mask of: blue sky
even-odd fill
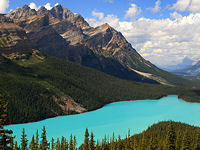
[[[17,8],[17,7],[21,7],[25,4],[29,5],[32,1],[33,2],[38,6],[42,6],[46,4],[46,3],[50,3],[52,7],[55,3],[58,3],[66,7],[74,12],[79,13],[84,17],[91,17],[91,12],[94,11],[103,12],[106,14],[113,14],[117,15],[120,19],[120,20],[124,20],[124,16],[126,11],[131,6],[129,5],[133,3],[140,7],[142,11],[140,15],[141,16],[148,18],[154,18],[156,19],[169,17],[170,13],[170,12],[174,11],[172,10],[167,9],[168,6],[172,6],[177,1],[175,0],[161,0],[161,4],[160,5],[161,9],[158,14],[151,11],[147,8],[152,8],[154,7],[157,0],[41,0],[25,0],[27,1],[19,0],[10,0],[9,7],[7,10],[8,12],[11,8],[13,10]],[[183,15],[186,12],[182,12]]]
[[[157,65],[162,66],[170,65],[180,63],[186,56],[194,60],[200,59],[200,0],[33,0],[0,0],[0,13],[5,13],[27,4],[32,8],[37,9],[41,6],[46,5],[46,8],[51,9],[57,2],[75,13],[79,13],[87,20],[90,25],[94,27],[107,23],[109,24],[117,30],[121,32],[137,51],[146,59]]]

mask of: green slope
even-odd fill
[[[200,148],[200,128],[186,124],[178,122],[175,122],[170,121],[166,122],[162,122],[155,124],[150,127],[145,131],[139,134],[135,135],[131,137],[128,134],[128,137],[122,140],[119,135],[117,139],[115,134],[115,138],[111,137],[111,140],[102,139],[102,141],[100,145],[98,145],[99,149],[106,149],[111,150],[115,149],[128,150],[170,150],[168,149],[175,150],[173,149],[180,150],[199,150]],[[83,149],[84,144],[78,149],[83,150],[84,148]],[[130,129],[133,130],[134,132],[134,129]]]
[[[66,105],[62,98],[69,98],[73,100],[81,106],[89,111],[99,108],[108,103],[122,100],[145,99],[155,99],[170,94],[179,94],[188,98],[195,97],[198,101],[199,95],[198,90],[194,91],[181,88],[170,87],[159,85],[147,84],[128,81],[119,79],[93,69],[81,66],[74,63],[53,57],[45,56],[35,55],[28,59],[11,61],[9,60],[0,63],[0,92],[8,102],[8,116],[12,123],[20,123],[41,120],[46,118],[53,117],[60,115],[66,115],[78,112],[71,110],[64,110],[61,106],[65,107]]]

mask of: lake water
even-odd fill
[[[16,140],[20,141],[23,127],[26,133],[29,140],[31,140],[33,134],[35,134],[38,128],[40,136],[43,125],[46,127],[48,140],[50,141],[51,137],[55,138],[65,136],[68,140],[71,133],[76,136],[79,145],[83,142],[85,129],[87,128],[94,133],[95,137],[102,138],[106,135],[111,137],[114,131],[117,138],[118,133],[124,138],[127,134],[129,128],[132,134],[139,133],[146,129],[153,124],[162,121],[171,120],[175,121],[179,121],[193,125],[200,126],[200,104],[194,103],[188,103],[178,99],[177,96],[170,96],[157,100],[130,101],[123,102],[119,102],[110,104],[98,110],[82,114],[52,118],[53,119],[48,119],[38,122],[6,126],[14,131],[14,135],[17,135]]]

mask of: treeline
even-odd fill
[[[71,135],[68,143],[65,137],[56,139],[52,138],[50,142],[47,139],[47,132],[44,126],[40,137],[38,134],[38,130],[33,136],[31,141],[28,141],[25,131],[25,129],[23,129],[20,143],[15,142],[14,139],[16,137],[12,137],[12,131],[4,128],[7,123],[8,122],[6,118],[7,114],[7,103],[3,99],[0,94],[0,149],[3,150],[29,150],[27,149],[34,150],[78,150],[76,149],[83,150],[200,150],[200,128],[177,122],[171,122],[173,121],[165,122],[161,122],[150,127],[145,131],[143,133],[132,136],[130,136],[130,129],[125,139],[121,139],[120,135],[116,139],[114,133],[110,139],[106,137],[100,141],[96,141],[94,137],[96,136],[92,133],[92,131],[90,135],[88,129],[86,129],[83,143],[79,148],[77,145],[76,137]]]
[[[63,60],[51,57],[47,57],[42,62],[38,63],[31,62],[33,64],[26,66],[21,66],[19,61],[14,62],[10,61],[0,64],[0,93],[8,103],[8,118],[12,123],[20,123],[36,121],[61,115],[67,115],[74,112],[67,112],[62,109],[55,100],[56,97],[59,101],[64,97],[69,97],[88,110],[93,110],[99,108],[108,103],[122,100],[141,99],[153,99],[161,97],[167,94],[166,90],[171,88],[157,85],[153,85],[134,82],[123,80],[110,76],[98,71]],[[29,64],[25,61],[36,61],[34,60],[26,60],[22,63]]]
[[[86,129],[83,143],[79,148],[77,145],[76,136],[70,136],[70,140],[68,142],[65,137],[58,138],[56,139],[52,138],[50,142],[47,140],[45,127],[44,126],[40,137],[38,134],[38,130],[33,136],[31,141],[28,141],[26,137],[25,130],[23,130],[21,137],[21,141],[19,144],[13,140],[11,140],[10,146],[7,146],[12,150],[29,150],[27,149],[34,150],[200,150],[200,128],[181,123],[169,121],[170,122],[161,122],[150,127],[147,130],[140,134],[132,136],[130,136],[130,131],[125,139],[121,139],[120,135],[116,139],[114,133],[110,139],[106,137],[100,141],[94,139],[95,135],[93,133],[89,134],[88,129]]]

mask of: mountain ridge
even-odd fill
[[[195,61],[189,66],[183,69],[177,70],[176,69],[173,73],[180,75],[187,76],[200,76],[200,59],[198,59]]]
[[[81,15],[73,13],[69,10],[60,5],[58,5],[49,10],[42,7],[37,11],[31,10],[31,8],[26,6],[13,11],[6,15],[8,17],[14,18],[14,22],[20,26],[25,29],[29,38],[33,44],[34,47],[47,54],[72,61],[86,66],[94,68],[98,70],[106,73],[121,78],[136,81],[149,80],[150,83],[160,83],[160,84],[184,86],[189,85],[188,81],[164,71],[158,68],[154,65],[140,56],[140,55],[125,38],[122,34],[111,27],[107,24],[105,24],[95,28],[89,26],[89,25],[84,19]],[[144,76],[145,72],[151,74],[151,76]],[[137,73],[141,71],[141,74]]]

